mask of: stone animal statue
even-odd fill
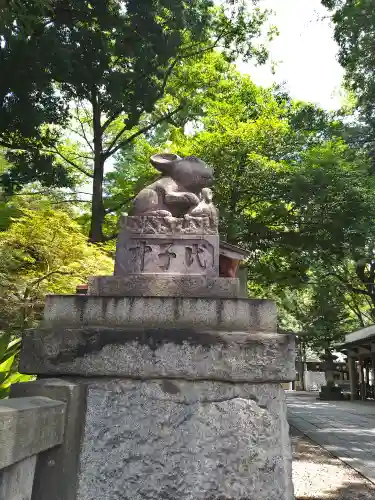
[[[182,158],[174,154],[164,153],[151,156],[151,164],[162,173],[162,177],[140,191],[138,195],[134,198],[132,207],[129,215],[134,216],[140,216],[151,215],[165,217],[182,217],[190,213],[194,207],[199,206],[201,200],[199,196],[203,189],[213,184],[213,170],[209,167],[201,160],[193,156]]]

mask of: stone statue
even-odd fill
[[[188,214],[195,217],[200,216],[208,216],[213,213],[212,194],[210,189],[203,194],[202,190],[213,184],[213,170],[206,165],[203,161],[193,156],[182,158],[174,154],[164,153],[151,156],[151,163],[164,175],[153,183],[140,191],[133,201],[133,205],[129,215],[136,216],[183,217]],[[196,207],[201,215],[193,214],[192,210]]]

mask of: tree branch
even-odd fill
[[[61,153],[57,148],[54,148],[54,150],[47,150],[45,151],[54,154],[58,154],[62,159],[81,172],[88,177],[93,178],[93,174],[92,174],[88,172],[83,168],[78,165],[74,162]]]
[[[105,152],[103,157],[106,159],[117,152],[120,149],[134,140],[134,139],[152,129],[159,124],[168,119],[177,113],[183,108],[183,104],[177,108],[166,115],[163,116],[151,124],[142,128],[138,131],[134,133],[125,140],[120,142],[117,146],[113,147],[115,143],[115,139],[111,144]],[[116,142],[126,130],[125,126],[120,133],[115,137],[117,137]]]
[[[326,276],[331,276],[335,277],[348,288],[348,289],[354,293],[364,295],[375,298],[375,295],[372,294],[366,290],[361,289],[354,286],[349,283],[342,277],[339,274],[331,272],[326,274],[328,275]]]
[[[68,200],[63,200],[52,202],[51,201],[51,205],[57,205],[67,203],[90,203],[90,200],[83,200],[72,199]]]
[[[213,44],[209,46],[196,51],[181,55],[175,58],[166,71],[159,94],[160,99],[164,94],[167,83],[170,76],[174,68],[178,62],[182,59],[189,58],[214,49],[218,44],[224,35],[223,31],[217,38]],[[102,133],[106,130],[111,123],[119,116],[123,110],[122,109],[110,116],[104,123],[101,128]],[[108,153],[112,147],[123,134],[127,130],[126,127],[120,132],[119,137],[116,137],[107,150]],[[198,44],[190,44],[189,49],[195,45],[199,45]],[[112,154],[111,152],[106,158]]]
[[[133,119],[133,123],[135,120],[135,123],[131,124],[132,125],[128,124],[119,131],[109,145],[105,153],[107,153],[111,151],[112,147],[114,147],[117,142],[122,136],[125,132],[129,130],[136,125],[138,120],[140,116],[140,113],[136,113],[138,114],[138,119],[134,120],[134,117]],[[108,157],[104,155],[105,159]],[[109,155],[110,156],[112,153],[109,154]]]
[[[94,176],[88,172],[87,171],[65,156],[56,148],[52,150],[46,149],[42,149],[42,152],[46,153],[55,154],[59,155],[62,159],[78,170],[80,171],[87,176],[92,178]],[[9,149],[25,151],[36,152],[38,151],[38,149],[34,147],[28,147],[27,145],[21,146],[15,146],[4,141],[0,140],[0,146],[5,147]]]
[[[364,327],[365,325],[363,318],[362,313],[353,299],[352,304],[349,300],[345,300],[346,305],[348,306],[350,310],[354,313],[358,320],[361,326]]]
[[[174,59],[174,60],[170,65],[165,73],[162,85],[159,96],[159,98],[163,97],[168,80],[174,68],[179,61],[181,59],[178,57]]]
[[[68,130],[74,134],[75,134],[85,141],[91,150],[92,150],[91,144],[89,142],[86,136],[79,132],[75,129],[71,127],[66,126],[65,129]],[[86,158],[88,158],[87,156]]]
[[[26,151],[35,151],[39,150],[35,147],[31,147],[27,145],[20,146],[16,146],[12,144],[0,139],[0,146],[8,149]]]
[[[51,271],[46,274],[43,276],[31,282],[28,286],[28,288],[33,287],[37,285],[44,280],[55,274],[68,275],[73,275],[73,273],[71,270],[70,272],[55,270],[56,271]]]
[[[210,46],[197,50],[198,51],[188,53],[184,55],[180,55],[179,58],[182,59],[188,58],[212,50],[217,47],[218,44],[225,34],[223,30],[218,36],[214,42]]]
[[[113,113],[104,123],[101,127],[101,132],[104,133],[104,132],[113,121],[120,116],[120,115],[123,110],[122,109],[117,112]]]
[[[76,104],[76,117],[78,121],[80,124],[82,132],[83,135],[79,135],[82,136],[91,150],[93,154],[94,152],[94,150],[91,143],[88,139],[85,132],[84,125],[80,119],[79,114],[78,104]]]

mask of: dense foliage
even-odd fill
[[[27,379],[16,372],[20,340],[20,334],[26,329],[36,326],[42,317],[45,295],[52,293],[75,293],[77,284],[86,283],[88,276],[112,274],[113,270],[113,261],[104,250],[89,244],[78,223],[73,220],[73,213],[54,209],[50,199],[24,197],[0,206],[0,219],[3,223],[0,233],[0,397],[6,395],[11,383]]]
[[[257,57],[264,61],[266,51],[253,45],[253,40],[259,33],[267,14],[254,6],[258,2],[223,2],[218,6],[211,0],[170,0],[109,0],[54,0],[46,3],[32,2],[31,18],[26,37],[23,29],[22,12],[17,2],[11,2],[0,33],[0,69],[2,76],[0,88],[0,145],[8,148],[7,156],[13,167],[2,175],[2,182],[9,193],[34,179],[47,186],[71,186],[78,181],[77,172],[87,177],[92,184],[91,225],[90,229],[91,241],[104,241],[103,226],[106,210],[103,199],[104,164],[110,157],[140,134],[152,129],[159,123],[172,117],[184,107],[185,101],[179,101],[174,108],[166,100],[154,117],[155,105],[168,93],[170,77],[190,59],[197,60],[218,47],[229,61],[240,54],[246,58]],[[61,125],[70,126],[74,137],[79,138],[76,148],[67,147],[59,141],[63,132]]]

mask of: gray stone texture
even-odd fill
[[[63,442],[66,403],[43,397],[24,397],[26,398],[10,399],[0,401],[0,469],[6,467],[38,453],[58,445]]]
[[[283,390],[279,384],[247,384],[239,385],[216,382],[197,382],[162,380],[147,381],[113,380],[97,382],[90,380],[88,390],[86,425],[82,448],[78,499],[83,500],[289,500],[294,499],[291,475],[291,455]]]
[[[211,234],[189,234],[177,233],[173,235],[156,233],[152,234],[134,234],[125,227],[120,232],[117,243],[114,274],[118,276],[126,276],[130,274],[146,273],[160,275],[201,275],[210,277],[219,275],[219,236]],[[164,219],[158,218],[153,218],[159,222]]]
[[[66,404],[66,413],[64,435],[64,439],[61,445],[45,451],[38,455],[34,480],[32,500],[77,500],[77,492],[79,457],[81,442],[85,419],[86,397],[86,386],[82,384],[76,384],[67,380],[50,378],[19,384],[13,385],[11,389],[11,397],[26,398],[30,396],[42,396],[60,400]]]
[[[166,153],[153,155],[150,162],[162,173],[162,177],[157,180],[140,191],[132,202],[131,215],[146,215],[153,214],[162,216],[167,215],[175,217],[180,217],[186,214],[199,205],[200,199],[199,195],[203,189],[212,185],[213,181],[213,170],[202,161],[195,157],[188,157],[183,159],[174,154]]]
[[[57,295],[46,296],[43,326],[61,325],[118,327],[137,328],[177,328],[208,329],[226,331],[257,331],[272,332],[276,331],[277,316],[275,302],[266,300],[233,299],[195,298],[163,297],[109,297],[70,295],[61,296]]]
[[[240,280],[236,278],[222,278],[218,277],[210,278],[198,275],[184,276],[168,276],[149,274],[135,274],[127,276],[105,276],[93,277],[89,279],[89,285],[88,294],[100,296],[123,296],[146,297],[154,296],[161,297],[190,297],[235,298],[240,296]]]
[[[195,236],[201,237],[206,235],[218,235],[218,228],[217,221],[213,222],[208,216],[201,216],[197,217],[193,215],[187,215],[183,217],[159,216],[152,215],[144,216],[130,216],[122,215],[119,220],[120,234],[127,233],[128,237],[132,236],[143,237],[160,236],[172,238],[175,236],[179,237],[184,235],[188,237]]]
[[[276,382],[293,380],[295,375],[295,353],[293,336],[268,333],[247,333],[198,331],[177,329],[148,329],[142,330],[84,327],[77,329],[57,326],[53,328],[29,331],[24,335],[20,364],[22,372],[54,375],[109,376],[148,378],[166,377],[171,378],[223,380],[233,382]]]
[[[246,266],[241,266],[240,264],[239,269],[237,275],[240,282],[239,288],[240,292],[239,296],[244,298],[248,297],[248,270]]]
[[[1,470],[0,471],[0,500],[31,500],[35,468],[37,455],[32,456],[22,460]]]

